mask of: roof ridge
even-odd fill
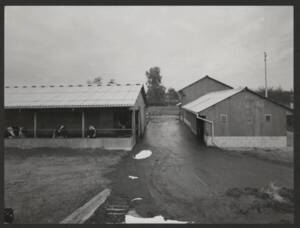
[[[25,85],[5,85],[5,88],[50,88],[57,87],[55,88],[62,87],[90,87],[90,86],[94,87],[101,86],[105,87],[112,86],[140,86],[144,84],[140,83],[126,83],[122,84],[118,83],[109,83],[105,84],[100,84],[102,85],[94,84],[48,84],[50,85],[43,84]]]
[[[229,88],[233,89],[233,87],[222,82],[208,75],[206,75],[204,76],[199,79],[195,81],[190,83],[184,87],[178,90],[178,92],[183,90],[184,89],[189,87],[193,85],[206,78],[208,78],[221,84],[228,87]]]

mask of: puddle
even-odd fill
[[[131,179],[138,179],[138,177],[134,176],[130,176],[129,174],[128,178]]]
[[[152,154],[153,153],[149,150],[143,150],[141,151],[132,158],[137,159],[144,159],[151,156]]]
[[[161,215],[153,217],[148,218],[144,218],[137,214],[138,213],[134,210],[130,210],[125,216],[125,222],[123,223],[130,224],[161,224],[165,223],[176,224],[184,224],[189,223],[184,221],[170,220],[165,220]]]

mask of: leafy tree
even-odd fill
[[[102,77],[97,77],[92,80],[88,80],[87,83],[90,84],[102,85]]]
[[[174,88],[170,87],[170,89],[169,87],[167,93],[170,99],[178,100],[179,99],[179,95],[178,94]]]
[[[165,92],[166,88],[161,84],[162,77],[160,73],[160,68],[158,67],[153,67],[148,70],[150,71],[146,71],[147,83],[146,82],[147,88],[147,98],[150,105],[164,105],[165,103]]]
[[[274,87],[268,88],[268,98],[281,104],[289,107],[290,106],[290,102],[293,102],[293,90],[288,91],[281,88],[281,86],[276,87],[278,88],[272,88]],[[261,87],[254,91],[263,96],[265,96],[265,88]]]
[[[179,101],[179,96],[177,92],[176,93],[175,89],[170,87],[170,89],[169,87],[165,97],[166,103],[169,105],[174,105],[178,103]]]

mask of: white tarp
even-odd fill
[[[149,150],[143,150],[139,152],[139,153],[134,156],[134,159],[144,159],[151,156],[152,152]]]
[[[170,220],[165,220],[161,215],[149,218],[144,218],[137,214],[136,211],[132,210],[125,215],[125,223],[128,224],[161,224],[165,223],[174,224],[184,224],[189,223],[184,221]]]

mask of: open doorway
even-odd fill
[[[204,135],[204,130],[205,122],[201,119],[197,118],[197,137],[198,141],[202,144],[205,144]],[[203,116],[200,116],[200,117],[205,119],[207,117]]]

